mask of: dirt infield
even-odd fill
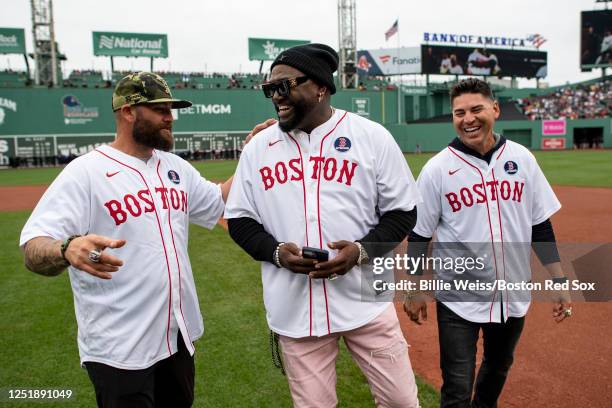
[[[551,305],[547,303],[534,303],[527,316],[525,328],[515,356],[515,362],[500,401],[500,407],[610,407],[609,397],[612,393],[612,371],[609,367],[612,351],[612,303],[591,303],[579,302],[574,304],[574,316],[561,324],[554,323],[551,317]],[[564,208],[552,218],[557,238],[561,242],[612,242],[612,189],[565,187],[554,188]],[[400,305],[397,306],[403,330],[411,346],[410,353],[415,372],[438,388],[441,384],[435,311],[435,307],[432,303],[429,307],[429,321],[418,327],[408,320]],[[48,186],[21,186],[17,187],[0,187],[0,211],[31,210]]]
[[[610,407],[610,396],[612,392],[612,372],[609,367],[612,354],[612,303],[574,303],[573,307],[575,315],[558,325],[551,318],[551,303],[534,302],[527,315],[525,327],[515,355],[515,361],[500,400],[500,407],[593,407]],[[612,189],[563,187],[554,187],[563,207],[552,219],[557,239],[561,242],[612,242]],[[411,346],[410,353],[415,372],[439,389],[441,383],[435,305],[430,303],[428,321],[420,327],[408,320],[400,305],[396,305],[404,333]],[[480,352],[482,348],[482,338],[479,345]]]

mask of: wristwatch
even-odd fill
[[[369,257],[365,249],[362,244],[358,241],[353,242],[356,244],[359,249],[359,256],[356,264],[360,266],[369,262]]]

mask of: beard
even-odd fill
[[[291,116],[283,120],[279,117],[279,127],[283,132],[287,132],[295,129],[299,127],[302,123],[307,114],[314,108],[315,104],[313,103],[311,104],[302,99],[291,104],[292,110]],[[277,111],[278,114],[278,107],[276,107]]]
[[[135,142],[144,146],[164,151],[169,151],[173,145],[173,139],[171,131],[173,126],[155,126],[150,121],[143,119],[137,115],[132,134]],[[168,130],[170,137],[165,137],[161,134],[163,130]]]

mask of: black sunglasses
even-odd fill
[[[278,92],[279,96],[284,97],[288,96],[292,88],[296,87],[301,84],[305,82],[309,79],[307,76],[303,76],[294,78],[281,80],[269,83],[262,84],[262,89],[266,98],[272,98],[275,92]]]

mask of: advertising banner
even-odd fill
[[[140,57],[149,57],[164,58],[168,57],[168,43],[166,34],[125,33],[117,32],[92,32],[94,56],[117,56]]]
[[[393,48],[366,50],[359,50],[357,54],[358,62],[357,61],[358,74],[361,76],[376,76],[391,75],[414,74],[421,73],[421,52],[419,47],[402,47],[400,48]]]
[[[566,139],[564,138],[542,138],[541,143],[541,149],[544,150],[556,150],[565,149],[566,147]]]
[[[566,134],[566,119],[557,119],[555,120],[542,120],[542,135],[546,136],[551,135],[555,135],[557,136]]]
[[[26,53],[24,29],[18,28],[0,28],[0,54],[24,54]]]
[[[421,45],[422,57],[422,73],[427,74],[466,75],[474,75],[508,77],[543,78],[547,76],[547,53],[542,51],[517,50],[492,48],[474,48],[450,46]]]
[[[276,39],[254,38],[248,38],[249,54],[249,60],[257,60],[262,61],[269,60],[273,60],[284,50],[299,45],[311,43],[307,40],[294,40]]]

